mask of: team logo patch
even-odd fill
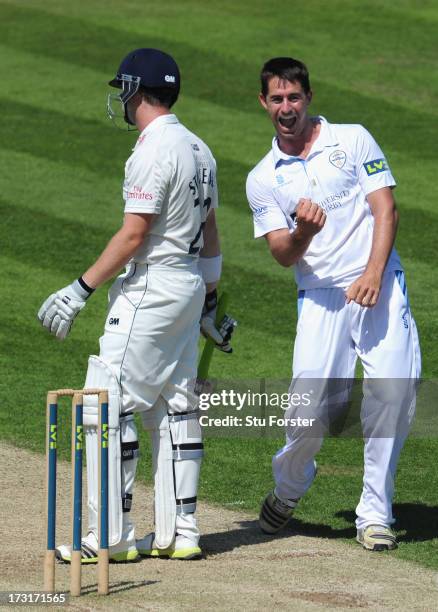
[[[345,165],[346,159],[346,154],[344,151],[340,150],[336,150],[329,156],[329,160],[331,164],[340,169]]]
[[[277,184],[280,185],[284,184],[284,177],[282,175],[278,174],[277,173],[276,178]]]
[[[363,165],[365,169],[368,176],[389,170],[389,167],[387,163],[385,158],[384,158],[374,160],[365,162]]]
[[[256,208],[255,208],[253,212],[255,220],[265,215],[268,211],[267,206],[261,206]]]

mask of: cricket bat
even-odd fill
[[[203,381],[207,379],[210,365],[212,358],[215,345],[214,341],[210,338],[206,340],[204,347],[198,366],[197,379]],[[224,291],[220,296],[218,301],[216,313],[216,318],[215,322],[217,326],[219,325],[225,315],[228,304],[228,294]]]

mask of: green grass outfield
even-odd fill
[[[0,178],[2,288],[0,432],[4,440],[44,452],[44,405],[47,388],[82,385],[88,354],[97,352],[107,294],[102,288],[92,299],[65,343],[58,343],[38,326],[35,315],[43,299],[81,274],[117,229],[122,219],[121,187],[124,163],[137,136],[116,131],[105,117],[107,82],[128,50],[140,46],[156,46],[173,53],[182,70],[182,94],[175,110],[180,119],[209,143],[218,161],[221,206],[219,217],[225,262],[222,286],[231,293],[230,311],[239,321],[234,356],[216,355],[212,370],[216,377],[232,379],[289,378],[295,319],[296,292],[290,271],[280,268],[268,254],[265,242],[252,240],[252,223],[243,189],[247,173],[269,148],[273,129],[257,102],[259,68],[268,57],[291,54],[309,64],[314,92],[313,110],[333,122],[364,123],[384,149],[399,184],[396,193],[401,219],[397,244],[405,265],[411,302],[421,335],[425,378],[438,376],[438,304],[436,238],[438,234],[436,144],[438,74],[436,52],[437,4],[432,1],[351,1],[268,2],[259,0],[212,3],[170,0],[164,3],[141,0],[110,1],[86,0],[0,0],[1,145]],[[395,503],[402,545],[394,555],[438,568],[438,441],[433,431],[430,438],[409,440],[401,458]],[[319,456],[320,474],[297,511],[298,529],[312,535],[352,538],[354,511],[361,489],[363,443],[356,439],[329,439]],[[230,507],[257,510],[264,493],[271,488],[270,459],[280,440],[207,438],[200,497]],[[139,478],[150,479],[148,452],[144,452]]]

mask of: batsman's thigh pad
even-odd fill
[[[108,447],[109,499],[109,545],[117,545],[123,537],[123,511],[130,507],[138,453],[138,441],[133,415],[120,416],[121,404],[121,396],[119,383],[116,376],[111,367],[100,358],[90,355],[85,387],[108,389],[109,397],[109,443]],[[87,459],[89,530],[97,534],[98,488],[98,454],[99,450],[98,437],[98,397],[93,395],[84,395],[84,430],[86,443]]]

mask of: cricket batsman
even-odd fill
[[[199,329],[221,350],[229,353],[234,321],[228,316],[218,330],[215,325],[217,297],[215,289],[221,274],[221,257],[215,213],[218,203],[215,160],[206,144],[182,125],[171,111],[180,91],[180,73],[174,58],[157,49],[141,48],[130,52],[122,61],[116,75],[108,84],[121,91],[108,97],[108,114],[116,122],[120,119],[140,133],[132,154],[126,162],[123,187],[124,223],[91,267],[71,284],[51,295],[42,305],[38,317],[44,327],[61,340],[67,336],[74,320],[94,291],[126,266],[109,290],[109,305],[98,356],[89,356],[85,387],[107,388],[109,392],[109,517],[110,561],[136,561],[139,555],[191,559],[200,557],[199,534],[195,515],[199,474],[203,450],[195,390]],[[140,412],[144,428],[151,432],[153,458],[155,531],[137,542],[130,514],[138,454],[138,441],[134,412]],[[97,563],[98,409],[95,396],[84,396],[84,427],[87,456],[89,531],[82,543],[82,563]],[[71,547],[62,545],[57,548],[57,557],[67,563],[71,558]]]
[[[298,427],[286,427],[286,444],[272,457],[275,488],[264,500],[260,515],[260,526],[264,532],[274,534],[287,524],[299,500],[311,486],[316,474],[315,455],[320,449],[330,421],[330,410],[348,400],[358,357],[362,364],[364,377],[361,419],[364,441],[364,467],[363,490],[356,512],[357,541],[366,549],[376,551],[395,549],[397,545],[391,526],[394,522],[392,503],[397,462],[415,412],[415,384],[420,375],[421,363],[417,329],[410,310],[402,264],[394,246],[398,217],[393,195],[395,182],[384,154],[370,133],[360,125],[331,124],[322,116],[310,116],[308,111],[312,96],[307,67],[300,61],[286,56],[269,60],[262,68],[260,101],[273,123],[276,132],[269,152],[250,173],[247,180],[247,196],[253,214],[255,238],[264,236],[273,257],[284,267],[294,266],[298,292],[298,322],[294,349],[291,393],[313,393],[310,409],[300,408],[302,416],[317,416],[317,425],[310,430]],[[297,414],[291,405],[288,417]]]

